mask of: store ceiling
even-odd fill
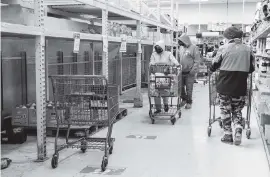
[[[227,3],[227,0],[178,0],[174,0],[174,2],[176,2],[180,4],[197,4],[201,1],[201,4],[215,4],[219,3],[217,4]],[[157,5],[157,1],[159,0],[142,0],[147,3],[149,7],[156,7]],[[160,0],[161,4],[161,7],[168,7],[170,6],[170,2],[172,1],[168,0]],[[228,0],[228,3],[243,3],[243,0],[232,0]],[[246,2],[244,3],[251,2],[258,2],[258,0],[244,0]]]

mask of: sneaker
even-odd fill
[[[191,109],[191,104],[186,104],[185,107],[185,109]]]
[[[242,128],[236,128],[235,131],[234,140],[234,144],[237,145],[237,146],[241,144],[242,136]]]
[[[161,110],[157,110],[153,113],[156,114],[161,113]]]
[[[233,138],[232,134],[226,134],[221,138],[221,142],[229,144],[233,144]]]
[[[169,111],[169,106],[168,105],[164,105],[164,111],[167,112]]]

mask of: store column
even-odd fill
[[[45,59],[45,45],[44,26],[45,6],[43,0],[36,0],[34,1],[35,21],[35,25],[40,28],[41,32],[40,36],[36,36],[35,49],[36,53],[35,54],[36,70],[35,68],[36,74],[36,105],[37,125],[37,161],[44,161],[47,159],[46,142],[46,77],[45,70],[46,72]]]
[[[137,23],[137,36],[138,42],[137,46],[138,46],[137,52],[136,65],[136,92],[134,100],[134,107],[143,107],[143,100],[141,92],[141,57],[142,53],[141,42],[141,21],[138,20]]]

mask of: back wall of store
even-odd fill
[[[227,4],[225,3],[223,4],[201,4],[201,13],[199,16],[199,5],[190,4],[186,5],[184,4],[179,5],[179,20],[180,24],[186,24],[184,23],[191,24],[207,24],[210,22],[214,23],[221,22],[227,22],[237,24],[244,22],[244,24],[252,24],[254,17],[254,13],[256,9],[256,3],[245,3],[245,9],[244,18],[242,15],[242,3],[229,3],[228,8],[228,18],[227,15]]]

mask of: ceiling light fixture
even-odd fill
[[[209,0],[189,0],[192,2],[207,2]]]

